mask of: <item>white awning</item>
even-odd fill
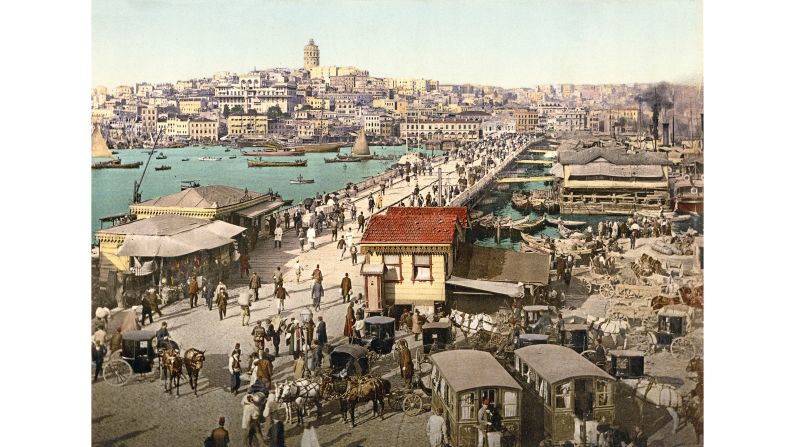
[[[202,250],[208,250],[230,244],[234,241],[230,238],[244,232],[245,228],[219,221],[215,221],[210,224],[172,235],[127,235],[116,253],[121,256],[170,257],[179,257]]]
[[[446,280],[446,284],[456,286],[468,288],[511,297],[524,297],[524,288],[515,283],[501,282],[496,281],[476,280],[452,276]]]
[[[237,214],[252,219],[262,215],[278,208],[285,204],[280,200],[275,200],[261,203],[235,212]]]

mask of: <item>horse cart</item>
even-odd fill
[[[134,373],[145,374],[152,371],[154,360],[158,358],[156,347],[156,335],[154,331],[139,330],[135,331],[129,331],[122,334],[122,350],[112,353],[109,361],[105,362],[102,372],[104,380],[112,386],[121,386],[127,383]]]
[[[432,372],[431,408],[443,408],[449,427],[449,437],[451,445],[462,446],[471,446],[478,445],[478,411],[485,402],[488,406],[488,415],[494,429],[488,433],[488,445],[529,445],[523,436],[522,423],[522,387],[491,354],[475,350],[457,350],[431,354]]]
[[[392,350],[395,342],[395,319],[391,317],[379,316],[372,316],[364,319],[365,331],[364,335],[360,340],[361,345],[367,349],[369,353],[379,355],[389,354]]]
[[[344,344],[334,348],[330,355],[331,376],[342,378],[354,376],[360,376],[368,374],[370,368],[367,349],[361,346],[352,344]]]
[[[671,353],[679,357],[692,358],[699,354],[700,349],[695,342],[693,338],[688,336],[694,313],[694,308],[681,304],[667,305],[658,311],[657,318],[657,331],[650,333],[653,339],[652,342],[657,349],[669,350]]]
[[[426,355],[450,349],[455,339],[455,335],[451,321],[441,322],[429,322],[422,327],[422,345],[423,343],[422,353]]]

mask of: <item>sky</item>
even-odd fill
[[[300,68],[303,63],[303,47],[311,37],[320,48],[320,65],[354,66],[368,70],[372,76],[428,78],[445,83],[472,83],[512,88],[554,83],[597,84],[669,81],[674,82],[700,81],[703,75],[703,10],[701,0],[391,0],[336,0],[320,1],[298,0],[92,0],[92,85],[114,86],[139,82],[167,82],[209,76],[218,71],[236,72],[275,67]]]

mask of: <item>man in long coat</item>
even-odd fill
[[[414,335],[415,342],[422,333],[422,326],[424,323],[424,318],[420,314],[418,309],[415,309],[415,313],[412,316],[412,332]]]
[[[343,303],[350,301],[350,297],[352,286],[351,280],[346,272],[341,284],[341,291],[342,295]]]
[[[250,278],[249,283],[249,289],[253,291],[254,301],[258,301],[258,291],[261,286],[261,281],[257,273],[253,272]]]
[[[324,296],[324,290],[321,282],[316,281],[312,288],[312,293],[313,305],[316,311],[320,311],[320,304],[322,296]]]
[[[199,287],[196,275],[193,275],[190,280],[188,290],[189,294],[190,308],[193,308],[194,306],[198,306],[198,299]]]
[[[354,314],[353,303],[349,301],[349,307],[348,305],[345,321],[344,332],[344,336],[348,337],[350,343],[353,336],[353,326],[355,322],[355,318]]]
[[[328,340],[326,328],[326,324],[322,316],[318,316],[318,323],[316,329],[316,338],[321,348],[323,348],[328,342]]]

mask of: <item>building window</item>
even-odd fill
[[[566,383],[555,386],[555,409],[571,409],[571,388],[569,383]]]
[[[503,413],[503,417],[513,417],[517,416],[517,393],[512,391],[505,391],[504,394]]]
[[[460,415],[459,420],[475,419],[475,401],[474,403],[475,395],[472,391],[467,393],[462,393],[460,401]]]
[[[383,257],[386,268],[386,272],[384,278],[385,281],[401,281],[402,279],[401,259],[400,255],[395,255],[385,254]]]
[[[597,397],[596,402],[596,406],[606,406],[611,405],[612,401],[611,394],[611,384],[604,380],[596,380],[596,395]]]

